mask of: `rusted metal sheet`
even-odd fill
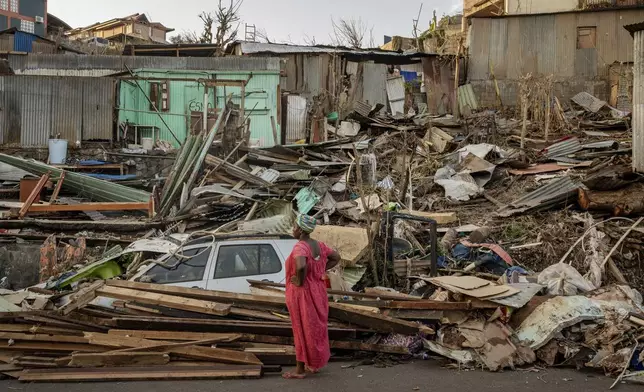
[[[98,139],[111,141],[112,133],[114,94],[112,79],[36,76],[2,76],[0,80],[0,140],[2,144],[16,144],[41,147],[46,146],[51,135],[57,135],[71,143],[82,140]]]
[[[387,70],[387,66],[383,64],[379,64],[363,63],[363,79],[362,83],[363,87],[362,100],[367,102],[371,105],[381,104],[386,105],[387,101],[386,88]]]
[[[452,112],[453,104],[455,102],[454,77],[454,68],[455,64],[452,60],[448,62],[442,61],[438,58],[427,58],[422,60],[425,85],[427,96],[428,110],[430,114],[437,114],[441,115]],[[464,65],[463,59],[460,65]]]
[[[574,180],[567,176],[551,181],[550,183],[534,191],[519,198],[497,212],[497,216],[508,217],[518,213],[547,209],[568,202],[576,202],[577,192],[579,188],[583,186],[578,180]]]
[[[221,72],[226,71],[280,71],[279,59],[268,57],[254,58],[233,56],[229,57],[207,58],[187,57],[125,56],[78,55],[29,54],[29,56],[19,55],[8,55],[8,61],[16,74],[30,75],[69,76],[103,76],[119,72],[126,72],[128,68],[133,69],[148,68],[182,70],[217,70]]]
[[[115,81],[108,78],[85,78],[82,82],[83,93],[82,114],[82,122],[83,126],[82,133],[82,140],[112,140],[113,126],[113,114],[115,98]]]
[[[307,102],[306,98],[296,95],[289,95],[287,98],[287,104],[286,139],[286,143],[290,144],[306,138],[306,127],[307,113]]]
[[[61,139],[67,140],[72,146],[75,141],[82,141],[82,134],[83,120],[82,116],[83,92],[82,79],[72,78],[52,78],[48,80],[51,86],[51,124],[50,133]]]
[[[20,99],[21,125],[21,135],[20,142],[22,146],[42,146],[47,145],[47,141],[51,135],[52,113],[51,109],[53,98],[51,88],[51,80],[32,77],[15,79],[16,89],[12,92],[19,95]]]
[[[633,70],[633,113],[632,117],[633,139],[633,166],[635,171],[644,172],[644,29],[634,33],[634,56],[635,60]]]

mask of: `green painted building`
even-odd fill
[[[176,148],[178,145],[168,128],[183,142],[190,131],[200,131],[202,126],[204,99],[204,84],[198,81],[208,79],[215,81],[247,81],[244,100],[245,114],[250,120],[251,144],[266,147],[275,145],[271,121],[274,116],[278,129],[278,140],[281,140],[280,121],[280,78],[279,61],[275,59],[266,59],[260,62],[250,59],[238,58],[232,61],[225,58],[222,64],[228,66],[223,70],[207,70],[199,71],[177,70],[143,69],[134,70],[135,78],[124,78],[119,81],[118,106],[117,105],[119,126],[124,124],[137,125],[139,136],[152,137],[152,130],[155,129],[155,138],[171,142]],[[209,88],[208,103],[209,117],[214,116],[223,108],[226,102],[226,97],[232,94],[233,104],[242,105],[241,86],[218,86]],[[161,119],[150,102],[152,99],[168,126]]]

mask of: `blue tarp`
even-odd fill
[[[138,178],[136,177],[138,176],[132,174],[130,175],[113,175],[109,174],[93,173],[84,173],[84,175],[99,179],[111,181],[115,181],[130,180]]]

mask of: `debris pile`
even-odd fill
[[[39,280],[45,290],[54,290],[55,309],[42,310],[42,299],[29,298],[14,305],[31,312],[65,312],[64,297],[74,296],[99,282],[90,299],[64,316],[8,319],[37,327],[56,327],[56,323],[80,325],[83,332],[109,334],[114,330],[151,330],[152,324],[166,346],[182,339],[168,339],[167,331],[206,332],[198,328],[217,328],[216,333],[282,336],[273,341],[255,341],[246,336],[215,345],[240,352],[253,348],[262,364],[270,364],[267,344],[289,346],[289,321],[283,305],[283,285],[284,272],[263,273],[259,254],[251,264],[240,253],[228,255],[237,280],[233,286],[217,286],[218,274],[205,275],[206,263],[212,269],[225,246],[253,245],[255,254],[273,249],[282,264],[295,242],[287,239],[296,213],[314,215],[321,223],[312,236],[338,250],[343,262],[329,276],[332,322],[332,349],[423,356],[423,351],[493,371],[538,363],[600,368],[612,375],[641,370],[644,274],[641,267],[644,211],[641,175],[631,170],[629,116],[584,92],[565,103],[554,97],[551,80],[529,77],[521,81],[522,101],[518,113],[482,110],[472,101],[464,118],[411,113],[401,106],[394,115],[383,113],[383,106],[358,102],[349,115],[313,132],[306,142],[267,148],[250,147],[247,117],[230,102],[211,129],[189,136],[178,152],[171,173],[162,185],[145,191],[55,169],[48,165],[0,155],[0,161],[42,177],[39,184],[60,180],[62,190],[92,200],[88,203],[56,202],[58,193],[49,203],[35,202],[38,191],[24,203],[3,205],[11,210],[2,225],[11,231],[2,237],[42,241]],[[74,252],[79,243],[61,245],[57,239],[73,236],[103,248],[94,258]],[[127,290],[137,290],[158,301],[158,294],[184,298],[181,303],[149,303],[136,296],[123,297]],[[204,301],[204,309],[228,307],[224,314],[206,313],[183,307],[185,298]],[[184,338],[195,347],[215,344],[192,335]],[[188,285],[217,291],[184,289],[155,283]],[[169,354],[170,366],[189,358],[160,350]],[[117,299],[108,305],[91,302],[95,296]],[[253,303],[267,295],[281,303]],[[93,213],[117,209],[116,203],[123,207],[100,218]],[[154,340],[138,331],[133,337]],[[289,355],[279,352],[279,365]],[[32,214],[57,214],[43,219]],[[88,216],[67,215],[76,210]]]
[[[8,343],[0,348],[0,373],[27,382],[108,381],[257,378],[266,372],[279,372],[282,365],[295,365],[295,355],[291,327],[283,295],[266,296],[204,290],[116,280],[100,281],[81,285],[73,292],[44,295],[28,291],[3,295],[3,301],[29,303],[32,297],[41,302],[38,310],[4,313],[0,326],[0,339]],[[413,341],[419,342],[419,337],[433,334],[431,327],[382,314],[378,307],[331,303],[329,333],[333,353],[369,352],[402,357],[409,356]],[[345,293],[360,298],[377,299],[379,295]],[[408,344],[392,343],[397,336],[408,336]],[[401,300],[399,296],[392,295],[388,299]]]

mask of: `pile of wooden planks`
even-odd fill
[[[6,313],[0,313],[0,373],[26,382],[155,380],[258,378],[265,372],[279,371],[281,365],[293,365],[295,361],[292,332],[284,297],[279,295],[268,296],[232,293],[126,281],[111,280],[87,283],[74,292],[58,297],[55,310]],[[371,352],[398,355],[409,355],[408,347],[380,344],[381,339],[392,333],[406,335],[433,334],[431,323],[448,304],[377,294],[358,294],[364,301],[330,304],[329,334],[333,353]],[[464,308],[469,304],[459,303],[450,308]],[[409,320],[422,320],[425,324]]]

